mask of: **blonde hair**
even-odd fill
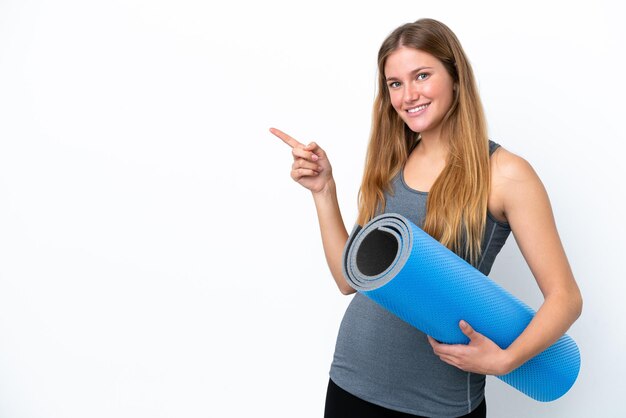
[[[445,167],[431,188],[427,202],[427,211],[423,229],[446,246],[472,263],[476,263],[481,253],[481,242],[484,232],[490,183],[489,158],[489,148],[485,118],[471,66],[456,36],[445,24],[432,19],[423,19],[400,26],[385,39],[378,53],[378,91],[373,108],[372,126],[366,158],[365,168],[359,195],[359,210],[358,223],[363,225],[385,208],[385,192],[391,192],[390,181],[402,168],[410,153],[419,141],[419,133],[411,131],[392,107],[384,72],[385,63],[389,55],[401,46],[414,48],[431,54],[441,62],[453,80],[455,88],[453,102],[442,122],[441,134],[448,139],[449,153]]]

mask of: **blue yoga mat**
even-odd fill
[[[506,348],[521,334],[536,313],[532,309],[426,233],[403,216],[396,214],[383,214],[373,219],[362,228],[358,227],[352,232],[344,249],[343,264],[344,274],[351,286],[405,321],[441,342],[451,344],[468,343],[469,339],[460,330],[458,324],[461,319],[466,320],[475,330],[488,337],[502,348]],[[565,394],[575,382],[580,368],[580,354],[576,344],[569,335],[564,335],[547,349],[508,374],[497,377],[532,398],[544,402],[555,400]]]

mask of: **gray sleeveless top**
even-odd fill
[[[463,371],[442,361],[434,354],[425,334],[392,314],[362,294],[356,293],[346,311],[340,327],[333,360],[330,371],[330,378],[341,388],[366,401],[391,409],[411,414],[432,417],[457,417],[467,414],[480,404],[484,397],[485,376]],[[402,171],[392,181],[393,194],[386,196],[386,212],[402,214],[418,226],[422,226],[425,217],[427,193],[414,190],[407,186]],[[496,257],[511,232],[508,224],[498,222],[488,213],[482,247],[482,255],[476,267],[484,274],[488,274]],[[499,145],[490,141],[490,155]]]

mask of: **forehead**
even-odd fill
[[[388,77],[397,77],[411,72],[418,68],[424,67],[439,68],[443,68],[443,64],[439,60],[429,53],[410,47],[402,46],[395,50],[387,57],[384,68],[385,76]]]

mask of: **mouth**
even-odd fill
[[[421,112],[427,108],[430,104],[431,103],[426,103],[422,104],[412,108],[406,110],[409,114],[413,115]]]

